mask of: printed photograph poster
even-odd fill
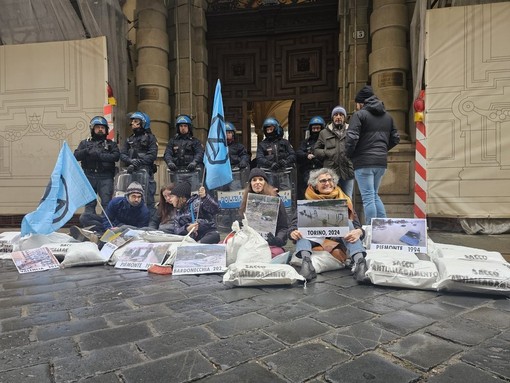
[[[276,230],[279,209],[279,205],[281,202],[280,197],[263,195],[252,193],[248,193],[246,210],[245,213],[249,226],[259,233],[263,238],[267,239],[268,232],[269,233],[275,234]]]
[[[100,255],[106,263],[111,257],[114,252],[132,239],[133,238],[127,238],[123,236],[121,232],[115,234],[112,230],[107,230],[101,238],[101,241],[106,242],[100,250]]]
[[[166,256],[170,243],[158,243],[136,242],[126,244],[123,254],[117,261],[114,268],[147,270],[152,264],[161,264]]]
[[[297,200],[297,221],[298,229],[304,238],[325,237],[342,237],[349,232],[348,209],[347,200],[343,199],[333,199],[329,200]]]
[[[196,244],[177,247],[176,254],[172,274],[175,275],[197,274],[216,273],[223,273],[226,269],[226,245],[222,244]]]
[[[11,253],[11,257],[19,273],[28,273],[60,268],[60,264],[56,258],[48,248],[44,247],[37,248],[23,251],[16,251]]]
[[[372,221],[372,232],[371,236],[370,249],[385,249],[400,250],[415,253],[427,253],[427,228],[426,219],[408,218],[374,218]]]

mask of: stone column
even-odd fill
[[[407,76],[409,72],[409,54],[407,42],[407,37],[409,26],[406,0],[373,0],[373,11],[370,18],[370,28],[372,47],[372,51],[369,56],[369,73],[374,92],[384,103],[388,112],[392,115],[403,141],[409,141],[409,136],[406,128],[409,112],[407,82]]]
[[[174,91],[171,95],[171,102],[175,112],[171,119],[175,120],[177,114],[188,114],[193,118],[194,134],[201,142],[205,142],[209,125],[208,102],[208,89],[207,72],[208,60],[205,34],[207,29],[205,11],[208,4],[203,0],[177,0],[169,7],[170,29],[170,35],[172,46],[170,54],[170,67],[173,75]],[[172,133],[176,132],[172,120]]]
[[[138,96],[138,109],[148,114],[151,119],[151,129],[160,144],[160,157],[164,151],[169,135],[170,108],[169,103],[170,75],[168,67],[169,40],[167,32],[167,10],[161,0],[138,0],[136,11],[137,24],[136,43],[137,58],[136,75],[136,88]]]

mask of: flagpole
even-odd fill
[[[107,219],[110,225],[110,227],[113,227],[113,225],[111,221],[102,206],[98,199],[96,197],[96,200],[102,211],[104,215]]]

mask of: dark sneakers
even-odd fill
[[[360,259],[359,259],[355,266],[353,277],[358,283],[363,284],[367,284],[371,282],[369,277],[366,274],[368,268],[367,267],[366,261],[364,257]]]
[[[304,277],[307,281],[314,279],[317,275],[311,261],[311,257],[309,252],[302,252],[302,263],[301,268],[299,274]]]

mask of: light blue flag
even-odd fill
[[[226,131],[220,80],[218,80],[216,86],[211,123],[205,148],[204,162],[205,166],[205,183],[208,189],[211,190],[227,184],[233,181],[228,151],[228,147],[226,137]]]
[[[24,216],[21,227],[21,235],[24,236],[31,233],[38,234],[49,234],[57,230],[70,220],[76,210],[96,198],[96,194],[66,142],[64,142],[51,177],[50,181],[42,198],[36,210]]]

